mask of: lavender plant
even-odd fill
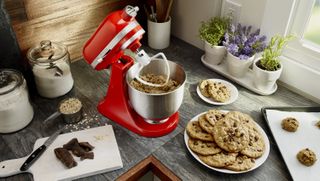
[[[240,60],[245,60],[262,51],[263,51],[266,46],[266,36],[262,35],[260,35],[260,29],[255,30],[257,31],[251,32],[252,28],[251,26],[243,26],[239,23],[236,28],[234,25],[230,26],[229,30],[225,33],[224,38],[223,44],[226,48],[228,52],[235,56],[240,58]]]

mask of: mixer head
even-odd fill
[[[141,46],[140,40],[145,32],[143,29],[135,19],[135,17],[139,8],[127,5],[123,10],[113,12],[106,17],[92,36],[86,43],[83,49],[83,54],[84,58],[91,66],[97,70],[107,69],[110,65],[118,61],[123,54],[125,49],[129,49],[134,52]]]

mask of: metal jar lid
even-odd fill
[[[17,88],[17,87],[21,86],[24,80],[24,79],[21,73],[20,72],[13,69],[0,69],[0,95],[3,95],[11,92]]]
[[[49,40],[43,40],[38,44],[30,48],[27,53],[27,56],[31,64],[38,63],[49,63],[53,62],[62,58],[68,53],[67,50],[66,46],[63,45],[59,43],[53,42],[52,42]]]

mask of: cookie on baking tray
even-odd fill
[[[226,168],[230,170],[237,171],[243,171],[248,170],[254,167],[255,163],[255,160],[252,158],[248,157],[244,155],[239,155],[238,157],[237,155],[235,162],[230,165],[227,165]]]
[[[190,121],[187,126],[186,129],[189,136],[193,138],[205,141],[214,141],[212,135],[208,133],[203,130],[202,129],[200,126],[198,121]]]
[[[299,161],[301,163],[306,166],[312,166],[317,160],[316,155],[313,151],[308,148],[307,148],[305,149],[304,149],[298,152],[297,157],[297,158]]]
[[[199,155],[198,156],[202,161],[210,166],[216,167],[219,168],[225,167],[235,162],[237,154],[238,153],[231,153],[223,151],[217,154],[207,156]]]
[[[286,117],[288,118],[283,119],[281,123],[282,128],[287,131],[289,132],[293,132],[297,131],[298,127],[299,127],[299,123],[297,119],[292,117]]]
[[[222,151],[217,145],[215,142],[209,142],[196,139],[189,138],[188,143],[189,146],[191,150],[199,154],[204,155],[211,155],[216,154]]]

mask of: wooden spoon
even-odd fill
[[[165,21],[166,11],[166,0],[155,0],[156,4],[156,10],[157,18],[158,22],[163,22]]]

